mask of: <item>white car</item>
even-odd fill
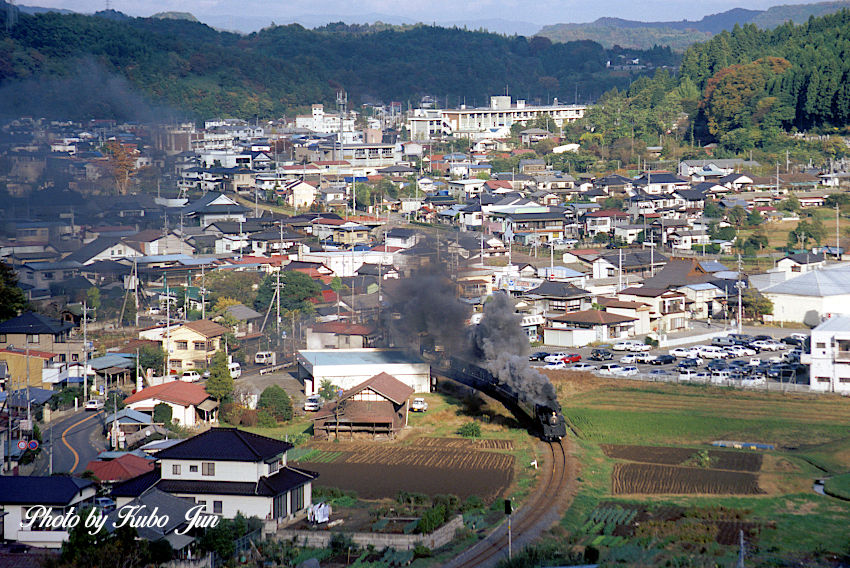
[[[689,369],[684,369],[679,372],[678,377],[678,381],[689,381],[693,379],[697,375],[697,371]]]
[[[648,353],[640,353],[637,354],[634,362],[642,364],[650,364],[659,357],[656,355],[652,355]]]
[[[597,370],[597,366],[587,363],[577,363],[568,368],[569,370],[576,371],[592,371]]]
[[[561,370],[565,369],[567,365],[566,364],[562,359],[561,361],[549,363],[548,363],[542,367],[545,369],[554,370]]]
[[[629,351],[636,352],[646,352],[651,350],[652,346],[644,343],[636,342],[632,342]]]
[[[754,342],[751,344],[761,350],[768,351],[777,351],[783,348],[783,344],[775,341],[767,340],[759,340]]]
[[[625,364],[633,364],[638,362],[639,355],[630,353],[630,354],[625,355],[619,359],[619,362]]]
[[[615,363],[607,363],[600,366],[599,370],[599,374],[606,375],[613,375],[619,369],[624,368],[620,365]]]
[[[629,341],[620,342],[616,343],[611,347],[615,351],[631,351],[630,347],[633,342]]]
[[[201,374],[197,371],[193,370],[189,370],[183,372],[180,378],[181,381],[188,382],[198,382],[201,378]]]
[[[799,333],[792,333],[791,332],[790,337],[794,338],[800,341],[804,341],[808,339],[810,335],[802,333],[797,332]]]
[[[104,408],[104,401],[100,399],[91,399],[85,402],[84,409],[86,411],[98,411]]]
[[[693,354],[693,350],[691,348],[677,347],[668,351],[668,354],[676,357],[683,358],[687,358]]]
[[[428,410],[428,405],[424,398],[418,397],[413,399],[410,408],[411,412],[424,412]]]
[[[318,411],[322,406],[322,400],[320,395],[315,394],[307,397],[303,405],[303,408],[305,411],[312,412]]]
[[[233,362],[228,365],[228,369],[233,379],[237,379],[241,376],[242,372],[241,365],[237,362]]]
[[[255,354],[254,361],[255,364],[271,365],[275,365],[275,354],[270,351],[260,351]]]
[[[726,354],[725,350],[719,347],[715,346],[701,346],[699,352],[700,357],[710,359],[725,358]]]
[[[612,370],[612,374],[619,376],[632,376],[637,375],[639,371],[637,367],[633,366],[625,366],[617,369]]]
[[[562,360],[569,354],[562,352],[557,352],[559,353],[554,353],[543,358],[544,362],[549,363],[556,363],[564,361]]]
[[[757,354],[756,350],[745,346],[739,345],[726,348],[727,351],[737,357],[753,356]]]

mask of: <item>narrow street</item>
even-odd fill
[[[56,421],[51,426],[47,425],[42,432],[43,442],[43,451],[36,462],[33,475],[50,475],[50,453],[52,448],[53,456],[53,473],[62,472],[81,473],[88,462],[96,458],[99,452],[107,449],[105,439],[102,435],[102,421],[105,417],[103,412],[87,412],[80,410]]]

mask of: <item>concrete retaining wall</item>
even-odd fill
[[[695,343],[710,343],[711,340],[716,337],[723,337],[734,332],[734,329],[730,329],[726,331],[719,330],[721,331],[670,338],[663,336],[659,339],[659,347],[672,347]]]
[[[432,533],[413,535],[357,532],[353,533],[344,532],[345,536],[349,537],[358,545],[362,547],[372,545],[377,549],[382,549],[388,547],[398,550],[412,550],[416,545],[420,544],[432,550],[446,545],[454,538],[456,531],[463,526],[463,517],[458,515]],[[297,545],[318,548],[328,548],[332,534],[343,531],[327,530],[310,531],[306,530],[292,530],[284,529],[277,531],[275,536],[279,539],[294,541]]]

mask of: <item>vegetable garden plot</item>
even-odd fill
[[[420,448],[424,447],[436,449],[464,449],[487,450],[513,450],[513,442],[510,440],[496,439],[478,439],[474,440],[462,438],[417,438],[410,446]]]
[[[643,446],[621,445],[601,445],[606,455],[613,458],[645,463],[665,465],[681,465],[693,459],[700,450],[688,448]],[[756,472],[760,470],[763,458],[762,454],[709,449],[705,451],[709,457],[711,469],[727,470],[749,472]]]
[[[638,463],[616,463],[612,475],[612,493],[617,495],[628,494],[720,494],[751,495],[765,493],[759,486],[757,476],[749,473]]]
[[[514,459],[512,455],[489,452],[452,450],[436,451],[432,449],[414,449],[402,447],[383,447],[379,446],[355,453],[349,453],[342,461],[347,464],[354,464],[358,463],[367,464],[394,465],[415,466],[460,471],[493,469],[497,470],[513,468]]]

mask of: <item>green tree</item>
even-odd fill
[[[154,423],[159,423],[161,424],[170,425],[173,417],[173,411],[171,406],[165,403],[159,403],[154,407],[153,418]]]
[[[303,314],[311,314],[314,310],[313,304],[309,300],[317,296],[321,291],[321,286],[308,275],[298,271],[287,271],[280,276],[280,295],[281,309],[287,311],[297,310]],[[270,274],[262,281],[257,292],[254,308],[262,312],[267,310],[272,300],[278,276]]]
[[[798,213],[802,211],[802,207],[796,195],[792,193],[788,198],[780,202],[777,206],[778,209]]]
[[[155,373],[159,373],[164,367],[166,356],[165,350],[158,346],[143,346],[139,351],[139,367],[142,373],[144,373],[146,369],[153,369]]]
[[[223,350],[218,350],[211,360],[210,376],[206,384],[206,390],[208,394],[220,402],[232,399],[234,387],[234,382],[228,367],[227,356]]]
[[[713,219],[717,219],[722,218],[723,212],[717,202],[713,200],[707,199],[704,206],[703,213],[704,217]]]
[[[262,391],[258,403],[258,408],[267,410],[277,421],[287,421],[291,419],[293,414],[293,409],[291,400],[287,392],[281,387],[277,385],[271,385]]]
[[[727,212],[727,217],[728,221],[734,226],[739,228],[743,225],[746,220],[748,216],[746,209],[738,205],[737,205]]]
[[[754,210],[747,216],[747,226],[754,227],[760,225],[764,222],[764,219],[760,212]]]
[[[28,303],[22,289],[18,287],[18,278],[13,268],[7,263],[0,261],[0,321],[4,321],[17,316],[21,313],[28,309]]]
[[[256,295],[256,288],[262,280],[260,273],[248,272],[214,271],[204,277],[204,285],[210,294],[210,300],[215,303],[222,297],[238,299],[242,303],[249,306],[254,303]]]
[[[463,437],[470,438],[477,438],[481,436],[481,430],[480,425],[476,422],[469,422],[462,425],[458,430],[458,434]]]
[[[747,288],[742,293],[741,297],[743,309],[755,319],[761,320],[764,315],[769,315],[773,314],[773,305],[771,301],[763,295],[756,289],[752,288]]]
[[[320,386],[318,393],[324,400],[332,400],[336,398],[340,387],[335,386],[330,380],[326,379],[321,381]]]

